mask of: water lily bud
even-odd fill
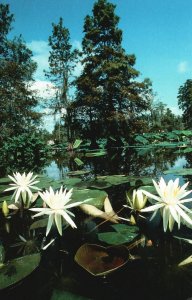
[[[146,204],[147,198],[148,197],[144,195],[141,190],[137,190],[135,194],[135,204],[134,202],[135,207],[137,210],[141,210]]]
[[[135,219],[133,215],[132,214],[130,218],[130,222],[132,225],[136,225],[136,223]]]
[[[9,213],[9,209],[6,201],[4,201],[2,207],[2,211],[4,216],[7,217],[8,213]]]
[[[129,203],[131,208],[136,211],[139,211],[145,207],[147,200],[147,196],[144,195],[141,190],[133,190],[133,193],[131,198],[130,198],[127,193],[127,199]]]

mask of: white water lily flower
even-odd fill
[[[73,228],[77,228],[77,226],[69,215],[73,216],[74,218],[74,214],[68,210],[68,209],[79,205],[83,203],[84,201],[77,202],[69,204],[67,203],[71,201],[72,189],[67,192],[66,188],[63,192],[63,187],[61,186],[60,190],[55,192],[54,191],[51,187],[43,193],[39,192],[39,194],[45,203],[47,207],[39,208],[31,208],[30,210],[38,212],[37,214],[32,217],[36,217],[44,215],[49,215],[49,217],[46,232],[46,237],[48,234],[53,224],[54,221],[55,223],[57,228],[60,235],[62,235],[62,218]]]
[[[23,175],[18,172],[15,173],[13,173],[13,176],[8,175],[8,177],[15,183],[10,184],[12,187],[6,189],[5,191],[8,191],[15,190],[13,196],[12,195],[13,199],[15,196],[15,202],[18,202],[20,196],[21,196],[24,203],[25,204],[27,198],[27,194],[30,202],[33,198],[33,195],[30,189],[41,190],[37,187],[33,185],[38,184],[36,183],[40,182],[35,180],[37,176],[36,174],[34,177],[32,172],[30,172],[27,174],[26,175],[24,171]]]
[[[159,183],[157,183],[153,180],[154,185],[158,194],[158,196],[150,193],[144,190],[142,190],[144,194],[148,197],[157,201],[157,203],[141,210],[141,212],[147,212],[154,211],[153,215],[152,215],[151,219],[154,218],[160,208],[163,220],[163,227],[165,232],[168,226],[170,231],[172,231],[175,221],[178,225],[178,228],[180,228],[180,224],[182,219],[189,224],[192,225],[192,220],[187,213],[192,213],[190,209],[183,205],[183,203],[191,202],[192,198],[183,199],[191,193],[191,191],[186,191],[186,187],[188,186],[188,182],[183,185],[184,186],[179,187],[179,177],[175,181],[169,180],[167,184],[161,176]]]
[[[129,206],[128,207],[135,211],[139,211],[145,207],[147,200],[148,197],[147,196],[143,194],[142,190],[138,190],[134,189],[133,192],[133,194],[131,198],[127,195],[129,194],[125,195],[127,196],[128,203],[131,205]]]

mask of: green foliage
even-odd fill
[[[25,134],[19,135],[15,137],[8,140],[3,146],[0,150],[0,165],[8,168],[7,172],[11,172],[19,170],[30,171],[36,167],[40,168],[44,165],[46,161],[49,156],[50,151],[50,147],[46,143],[41,137],[40,135],[36,134],[29,134]]]
[[[142,135],[136,134],[134,137],[134,141],[138,144],[139,144],[147,146],[153,145],[151,146],[161,146],[165,147],[170,146],[174,147],[185,146],[188,144],[190,145],[191,143],[190,137],[192,136],[192,131],[190,130],[175,130],[170,132],[150,133],[145,133]]]
[[[52,24],[52,34],[49,38],[48,42],[51,49],[49,57],[49,71],[46,71],[45,74],[52,83],[53,81],[55,96],[49,106],[53,109],[53,114],[59,113],[60,117],[57,130],[58,130],[58,139],[60,143],[65,127],[67,130],[67,136],[68,140],[72,138],[71,128],[71,124],[72,120],[71,111],[69,101],[69,89],[72,84],[71,76],[75,66],[75,62],[77,55],[77,50],[72,50],[72,46],[70,43],[70,34],[68,29],[63,26],[63,20],[64,19],[60,18],[58,24]]]
[[[1,113],[0,124],[0,144],[3,142],[9,137],[29,131],[33,126],[38,124],[41,115],[35,109],[38,103],[37,99],[34,92],[30,88],[33,79],[33,75],[36,69],[36,64],[32,59],[32,52],[27,47],[22,37],[21,36],[13,38],[12,40],[8,39],[7,35],[11,29],[11,24],[13,20],[13,16],[9,11],[9,6],[1,4],[0,7],[0,70],[0,109]]]
[[[113,245],[120,245],[122,244],[131,242],[137,235],[138,237],[138,227],[136,226],[131,226],[123,224],[116,224],[110,226],[116,231],[114,231],[99,233],[98,236],[99,240],[108,244]]]
[[[76,149],[81,145],[82,141],[83,140],[76,139],[73,145],[73,149]]]
[[[98,0],[94,5],[92,15],[85,18],[84,27],[84,36],[82,44],[83,48],[82,53],[82,62],[84,66],[82,74],[77,80],[77,98],[74,104],[75,121],[82,135],[86,138],[90,138],[93,144],[97,138],[100,138],[112,136],[118,144],[120,137],[130,136],[133,130],[142,129],[144,122],[142,116],[149,107],[149,102],[147,98],[143,96],[143,93],[146,83],[136,82],[139,73],[134,67],[136,59],[134,55],[127,55],[121,44],[122,42],[122,32],[118,27],[119,18],[115,13],[115,5],[105,0]]]
[[[150,114],[148,115],[149,131],[151,132],[155,131],[158,132],[164,132],[171,131],[177,129],[182,129],[183,125],[181,116],[177,116],[173,114],[173,113],[170,109],[166,107],[167,105],[160,101],[152,101],[151,103]]]
[[[189,79],[179,88],[178,95],[178,102],[179,108],[183,110],[183,121],[186,127],[192,129],[192,80],[190,79]]]
[[[170,169],[163,172],[165,174],[172,174],[182,176],[192,175],[192,168],[184,168],[180,169]]]
[[[39,253],[34,253],[36,254],[28,255],[24,256],[10,261],[0,268],[0,290],[2,290],[15,284],[22,280],[34,271],[38,266],[40,262],[40,258],[41,258]]]

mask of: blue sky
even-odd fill
[[[120,18],[119,26],[123,31],[123,46],[128,54],[135,53],[137,60],[136,67],[141,73],[141,78],[149,77],[152,81],[154,90],[157,94],[157,99],[168,105],[174,112],[178,113],[177,100],[177,95],[179,87],[188,79],[191,78],[192,66],[192,0],[111,0],[110,2],[116,4],[116,13]],[[48,54],[47,40],[52,30],[51,22],[58,23],[59,17],[63,18],[65,27],[69,29],[71,37],[71,41],[73,45],[80,45],[83,35],[83,27],[84,17],[91,12],[95,1],[91,0],[4,0],[0,2],[10,4],[10,10],[15,16],[15,22],[13,25],[12,35],[22,34],[25,40],[34,52],[34,58],[39,64],[39,68],[35,79],[43,85],[44,80],[42,70],[48,68],[47,58]]]

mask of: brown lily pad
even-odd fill
[[[103,276],[115,271],[116,270],[120,268],[127,263],[129,256],[128,249],[124,246],[119,246],[107,247],[107,248],[99,245],[93,244],[83,244],[77,251],[74,259],[79,265],[91,274],[95,276]]]

